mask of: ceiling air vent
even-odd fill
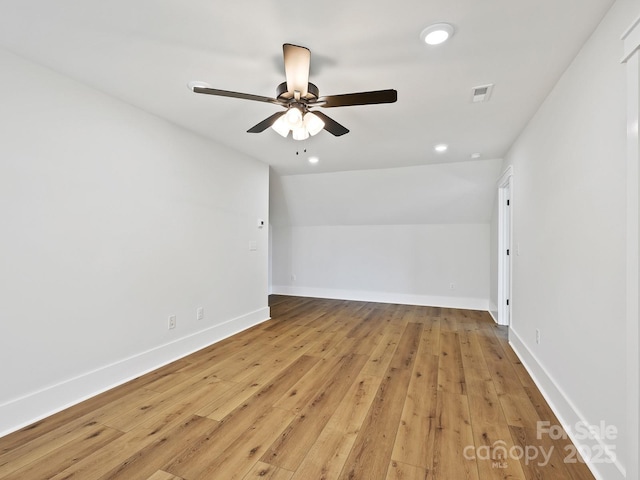
[[[493,89],[494,84],[487,84],[489,85],[477,86],[472,89],[472,102],[474,103],[485,102],[489,100]]]

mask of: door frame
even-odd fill
[[[513,217],[512,213],[513,183],[512,179],[513,175],[513,167],[511,164],[505,171],[497,182],[498,188],[498,324],[507,326],[511,324],[512,298],[512,254],[512,221]]]
[[[640,307],[639,303],[640,251],[639,231],[640,215],[640,143],[638,131],[638,123],[640,119],[640,17],[623,33],[624,55],[622,62],[626,66],[627,76],[627,239],[627,306],[626,311],[627,323],[627,425],[629,432],[627,478],[640,478],[640,466],[637,456],[633,454],[640,448],[640,357],[639,348],[640,340],[639,317]]]

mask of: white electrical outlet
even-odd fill
[[[536,329],[536,334],[535,341],[536,339],[536,344],[540,344],[540,330],[538,329]]]
[[[171,315],[168,319],[168,328],[170,329],[174,329],[176,326],[176,317],[175,315]]]
[[[198,307],[196,313],[196,319],[199,320],[203,320],[204,316],[204,311],[203,307]]]

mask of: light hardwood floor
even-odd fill
[[[565,463],[571,443],[537,435],[537,421],[545,420],[560,425],[506,341],[507,329],[496,326],[487,313],[439,308],[273,296],[271,320],[10,435],[0,439],[0,478],[5,479],[248,480],[330,480],[505,479],[594,480],[584,463]]]

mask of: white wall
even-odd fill
[[[564,423],[573,427],[580,420],[596,426],[603,422],[619,429],[617,440],[603,440],[600,445],[614,445],[617,463],[594,462],[591,466],[603,480],[621,479],[629,455],[638,455],[625,450],[625,336],[626,99],[625,68],[621,65],[622,47],[620,36],[640,10],[637,3],[630,0],[618,0],[506,156],[506,163],[514,165],[513,226],[513,245],[519,245],[520,254],[513,257],[512,325],[510,340]],[[540,345],[535,342],[536,328],[542,333]],[[600,446],[584,441],[594,449]]]
[[[273,229],[273,293],[376,301],[423,304],[488,310],[489,306],[489,226],[493,199],[502,161],[496,159],[453,163],[445,163],[393,169],[381,169],[323,174],[271,177],[270,204]]]
[[[627,426],[629,441],[628,452],[638,452],[640,448],[640,332],[639,323],[640,301],[640,234],[640,141],[638,129],[640,117],[640,15],[623,35],[624,47],[624,62],[627,75],[627,226],[627,299],[627,332]],[[640,478],[640,464],[638,456],[629,455],[627,466],[627,478]]]
[[[256,219],[268,220],[268,166],[228,150],[5,51],[0,51],[0,207],[2,227],[0,238],[0,365],[0,435],[267,318],[267,228],[257,229]],[[167,330],[169,314],[177,314],[177,328]],[[205,320],[196,321],[196,307],[205,307]],[[257,241],[257,251],[249,251],[249,241]]]
[[[489,226],[484,224],[469,225],[406,225],[274,227],[274,293],[334,298],[479,309],[488,310],[489,266]]]

